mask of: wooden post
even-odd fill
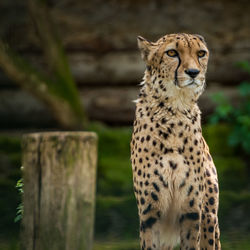
[[[23,162],[24,194],[23,198],[24,206],[24,213],[21,236],[22,238],[21,248],[27,250],[92,250],[95,200],[96,174],[97,152],[97,137],[95,133],[89,132],[49,132],[47,133],[37,133],[25,135],[23,139]]]

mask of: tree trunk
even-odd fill
[[[22,235],[22,249],[29,250],[92,250],[95,198],[96,176],[97,148],[97,137],[95,133],[87,132],[52,132],[50,133],[37,133],[25,135],[23,139],[24,194],[23,198],[24,206],[24,211]]]

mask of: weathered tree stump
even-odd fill
[[[24,206],[24,211],[22,235],[22,249],[29,250],[92,250],[95,200],[96,173],[97,151],[97,137],[95,133],[89,132],[50,132],[46,133],[37,133],[25,135],[23,139],[23,162],[24,194],[23,198]]]

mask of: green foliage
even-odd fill
[[[18,205],[17,209],[16,216],[14,220],[14,222],[16,222],[20,221],[23,217],[23,204],[22,202]],[[18,180],[16,186],[17,189],[21,197],[23,194],[23,180],[22,178]]]
[[[17,234],[19,229],[19,223],[14,223],[13,221],[16,215],[16,209],[18,205],[21,201],[21,197],[16,190],[15,186],[18,179],[20,179],[21,171],[20,172],[21,152],[21,146],[20,137],[16,136],[4,135],[0,135],[0,198],[0,216],[1,214],[0,223],[0,240],[3,236],[5,238]],[[1,250],[6,248],[0,248]]]
[[[229,134],[228,141],[229,145],[236,147],[240,147],[246,154],[250,154],[250,82],[245,81],[240,84],[238,88],[239,93],[241,98],[240,102],[238,106],[234,106],[229,100],[223,93],[218,93],[212,96],[212,100],[217,104],[215,111],[210,118],[210,124],[216,124],[220,121],[224,122],[230,125],[231,129],[230,136]],[[240,65],[250,73],[250,65],[245,62]]]

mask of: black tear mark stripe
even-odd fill
[[[175,71],[175,85],[179,84],[178,83],[178,81],[177,77],[178,73],[177,73],[179,68],[181,64],[181,60],[179,56],[180,55],[177,56],[178,60],[178,65]]]

